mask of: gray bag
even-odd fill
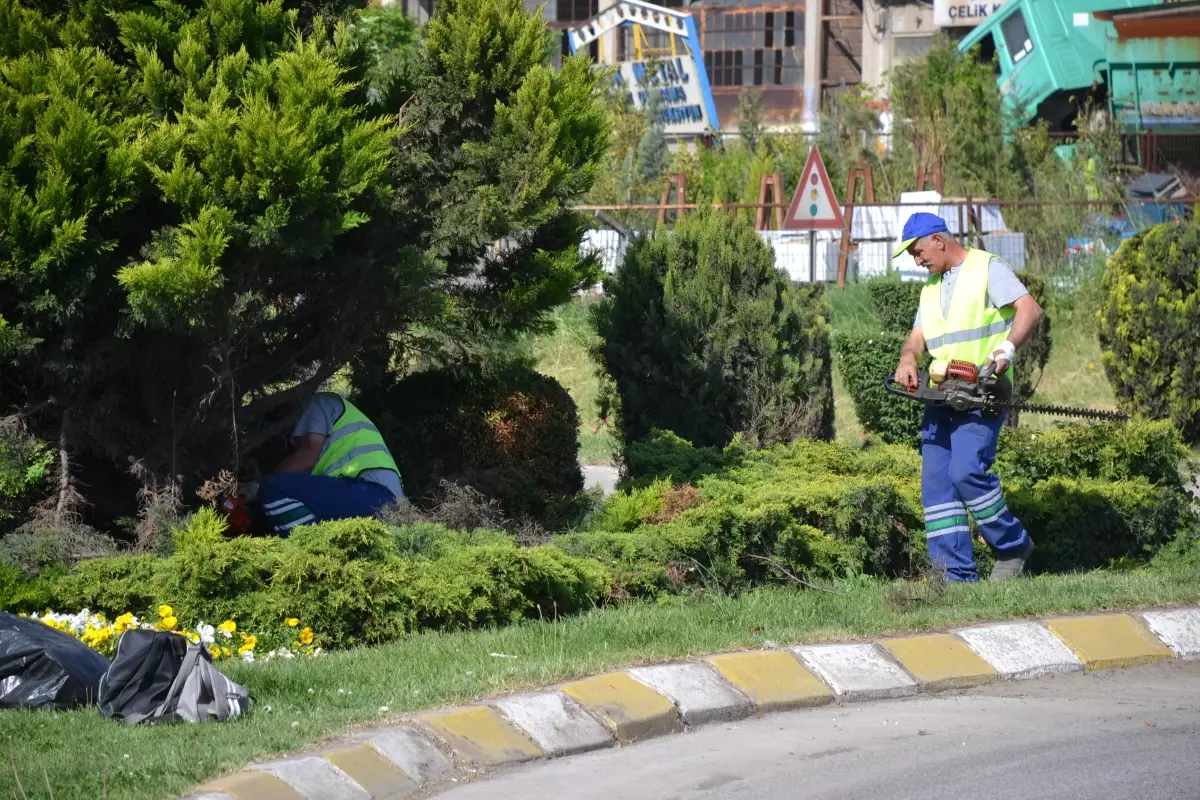
[[[225,721],[241,715],[249,710],[252,700],[245,689],[222,674],[214,667],[207,649],[176,634],[144,630],[132,630],[122,634],[114,660],[100,682],[99,703],[101,716],[120,720],[127,724],[173,722],[181,720],[196,723],[212,720]]]

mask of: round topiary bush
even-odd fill
[[[605,295],[593,311],[599,340],[594,353],[612,389],[609,400],[626,448],[657,430],[669,431],[701,447],[726,445],[739,432],[753,445],[765,446],[802,437],[831,438],[833,415],[828,306],[818,286],[796,286],[776,267],[773,252],[748,222],[709,209],[683,216],[671,231],[661,227],[654,235],[633,242],[619,271],[605,282]]]
[[[1153,418],[1172,420],[1188,443],[1200,442],[1200,353],[1195,344],[1200,321],[1200,225],[1194,223],[1164,223],[1126,240],[1109,260],[1103,282],[1104,296],[1099,315],[1099,335],[1105,371],[1122,409]]]
[[[430,505],[439,498],[442,480],[469,486],[500,502],[505,514],[542,519],[584,488],[578,460],[578,413],[570,394],[556,381],[522,365],[488,373],[478,368],[439,369],[416,373],[355,400],[380,429],[399,466],[406,495],[417,505]]]

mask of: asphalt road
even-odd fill
[[[744,800],[763,798],[930,800],[962,800],[966,798],[1096,800],[1200,798],[1200,660],[992,685],[964,692],[783,713],[737,723],[720,724],[630,746],[512,768],[435,794],[441,800],[527,800],[532,797],[577,800]]]

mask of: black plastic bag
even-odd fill
[[[36,620],[22,618],[7,612],[0,612],[0,709],[56,707],[63,709],[95,703],[99,695],[99,683],[109,666],[109,660],[73,637]]]

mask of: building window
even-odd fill
[[[582,22],[590,19],[598,14],[598,0],[557,0],[556,9],[556,21],[563,22]]]
[[[916,34],[914,35],[894,35],[892,39],[892,56],[891,61],[893,66],[926,55],[933,43],[933,34]]]
[[[1001,24],[1001,30],[1009,55],[1015,65],[1024,57],[1033,51],[1033,45],[1030,39],[1025,21],[1021,9],[1015,9]]]
[[[776,6],[771,12],[760,8],[742,10],[735,6],[709,7],[703,7],[703,20],[700,26],[706,65],[712,86],[719,87],[799,85],[802,81],[803,58],[802,47],[796,47],[797,11]]]

